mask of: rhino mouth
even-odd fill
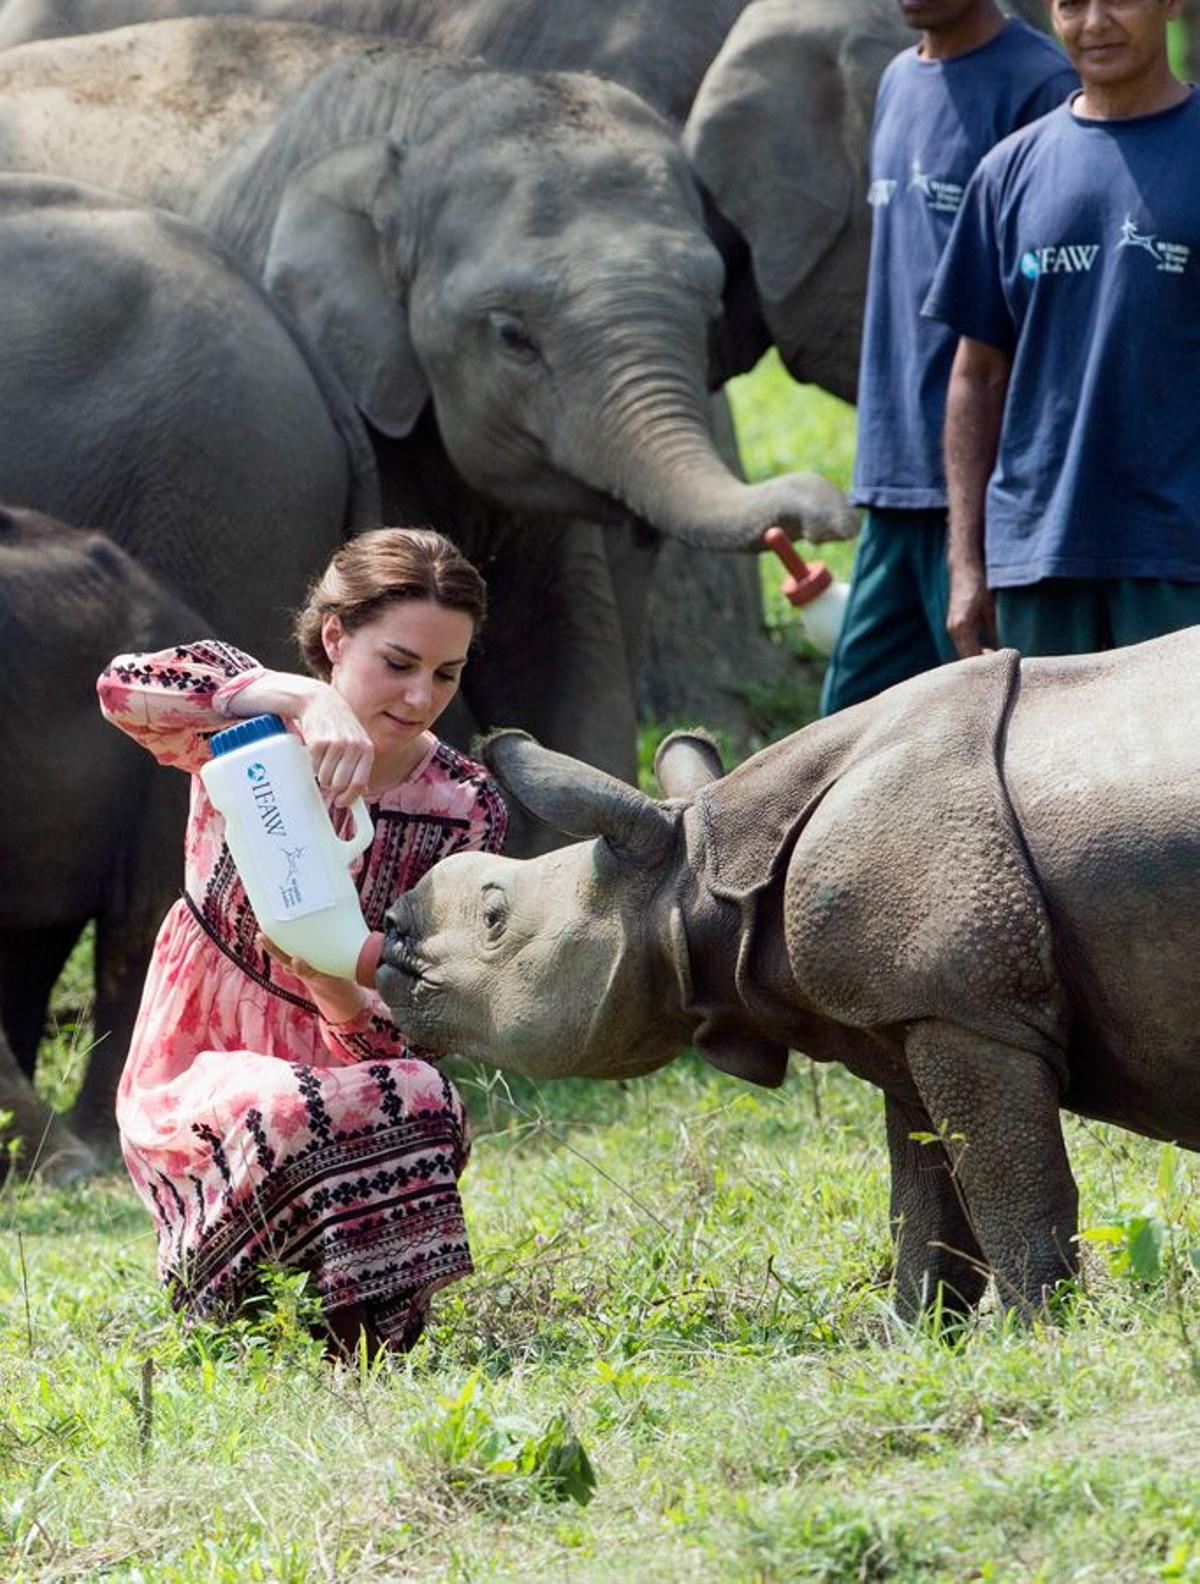
[[[420,961],[406,944],[390,936],[385,945],[376,979],[376,986],[384,1000],[392,1007],[409,1005],[417,988],[426,984],[426,977]]]

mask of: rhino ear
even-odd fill
[[[475,750],[502,785],[527,812],[566,835],[580,839],[599,836],[605,839],[621,857],[650,868],[664,859],[674,843],[678,817],[636,789],[591,766],[545,748],[523,731],[503,730],[484,738]]]
[[[286,184],[273,227],[263,273],[268,290],[284,304],[371,423],[384,434],[401,438],[411,432],[429,396],[429,386],[410,336],[402,261],[410,251],[402,238],[397,199],[403,155],[386,137],[349,141],[298,168]]]
[[[724,776],[725,770],[717,745],[708,733],[698,730],[672,732],[664,740],[655,754],[654,773],[665,796],[672,799],[689,799],[702,787]]]
[[[694,1047],[709,1064],[721,1071],[763,1087],[776,1088],[781,1086],[787,1074],[789,1053],[786,1047],[765,1041],[728,1035],[713,1035],[710,1040],[702,1028],[694,1037]]]

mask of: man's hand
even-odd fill
[[[957,568],[951,565],[949,599],[946,627],[959,656],[964,659],[994,649],[997,645],[997,636],[994,597],[987,584],[983,567]]]

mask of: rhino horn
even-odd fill
[[[543,747],[525,732],[506,730],[489,735],[478,746],[477,753],[502,785],[528,813],[566,835],[576,838],[603,837],[620,855],[643,866],[653,866],[664,858],[675,840],[676,816],[646,795],[598,769]]]
[[[709,734],[699,730],[674,731],[664,739],[655,756],[654,773],[666,797],[674,799],[689,799],[704,786],[724,776],[725,770],[718,747]]]

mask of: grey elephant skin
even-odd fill
[[[592,0],[9,0],[0,6],[0,49],[43,38],[111,30],[142,22],[182,17],[234,15],[311,23],[342,30],[371,32],[428,44],[459,55],[479,55],[502,67],[541,70],[592,70],[632,89],[671,120],[682,124],[701,78],[747,0],[626,0],[596,6]]]
[[[8,812],[0,847],[0,973],[2,1016],[19,1063],[32,1072],[51,984],[85,920],[98,919],[96,1030],[102,1035],[76,1113],[80,1132],[100,1146],[113,1141],[112,1098],[156,925],[177,891],[185,808],[183,777],[175,793],[144,793],[151,762],[99,720],[93,686],[100,667],[118,651],[216,632],[276,665],[292,657],[291,612],[344,534],[378,517],[378,495],[365,433],[344,395],[311,361],[262,290],[203,234],[181,220],[69,182],[0,175],[0,413],[0,485],[13,500],[67,522],[101,528],[139,562],[104,560],[95,540],[74,556],[82,569],[67,577],[68,554],[45,532],[7,526],[0,595],[5,635],[6,749],[0,760],[0,795]],[[126,605],[117,573],[88,590],[85,570],[115,566],[128,584]],[[91,818],[87,840],[69,833]],[[115,808],[127,823],[113,829]]]
[[[0,673],[0,748],[5,816],[0,837],[0,1110],[13,1113],[12,1132],[22,1140],[21,1166],[60,1182],[92,1169],[112,1142],[115,1091],[150,939],[182,883],[180,832],[186,811],[187,780],[158,771],[151,758],[102,720],[95,703],[95,677],[113,655],[128,649],[149,649],[203,635],[207,624],[101,533],[80,530],[32,512],[0,508],[0,632],[7,661]],[[48,994],[85,921],[94,918],[97,926],[95,1028],[107,1033],[91,1057],[68,1128],[40,1101],[30,1083]]]
[[[1111,654],[1023,662],[1010,650],[945,667],[799,732],[717,780],[702,743],[666,747],[659,775],[672,800],[661,804],[509,733],[492,739],[484,754],[509,794],[583,841],[530,862],[456,855],[393,905],[379,983],[397,1022],[417,1044],[542,1076],[620,1077],[655,1069],[690,1044],[723,1070],[769,1086],[783,1081],[789,1048],[844,1065],[883,1090],[891,1164],[897,1305],[910,1316],[941,1292],[947,1312],[969,1308],[994,1273],[1001,1301],[1027,1311],[1076,1266],[1077,1195],[1062,1137],[1060,1108],[1200,1148],[1200,735],[1196,701],[1200,628]]]
[[[639,519],[659,532],[708,549],[752,549],[774,521],[817,538],[852,531],[854,517],[826,482],[798,474],[747,487],[720,461],[708,423],[708,329],[720,310],[722,264],[704,229],[699,195],[668,126],[629,91],[585,74],[512,74],[391,41],[328,33],[330,64],[312,76],[313,28],[230,19],[162,22],[85,38],[28,45],[0,56],[0,159],[88,178],[107,165],[109,181],[192,215],[266,280],[370,422],[385,472],[384,513],[393,520],[427,517],[449,530],[488,575],[494,614],[484,651],[469,673],[465,699],[478,723],[526,725],[552,744],[630,778],[635,772],[635,711],[626,655],[638,618],[616,600],[601,525]],[[110,88],[115,75],[126,85],[115,111]],[[626,585],[627,606],[645,591]]]
[[[0,44],[119,28],[145,20],[217,14],[312,23],[341,30],[374,32],[485,59],[497,66],[526,70],[592,70],[633,90],[677,128],[682,126],[702,77],[746,0],[619,0],[599,6],[592,0],[11,0],[0,8]],[[769,640],[762,617],[758,569],[750,562],[659,542],[642,527],[608,527],[603,546],[624,632],[638,709],[651,719],[691,716],[717,722],[739,738],[749,727],[740,688],[746,676],[769,678],[787,670],[787,659]],[[743,244],[716,215],[712,231],[727,264],[727,298],[742,304],[753,287]],[[714,397],[714,422],[728,462],[738,464],[725,397]],[[760,314],[740,312],[739,357],[747,357],[747,333],[765,337]],[[258,67],[269,83],[278,67],[262,58]],[[462,721],[454,734],[466,745],[471,725]],[[552,740],[551,723],[543,719],[537,730]],[[596,741],[602,723],[587,709]],[[527,603],[543,603],[532,588]],[[599,758],[612,769],[620,761]]]

